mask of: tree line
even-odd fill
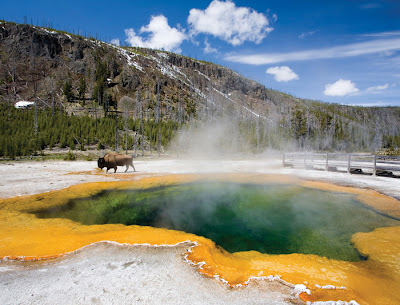
[[[210,134],[217,133],[217,122],[221,121],[230,122],[218,143],[224,152],[244,152],[260,153],[267,149],[286,150],[343,151],[376,151],[383,148],[394,151],[400,147],[400,133],[396,128],[378,120],[374,124],[363,125],[357,120],[351,120],[342,115],[316,109],[305,110],[299,107],[290,110],[288,114],[267,113],[257,116],[250,113],[245,114],[236,112],[230,113],[227,120],[214,109],[203,109],[189,122],[180,121],[179,115],[173,115],[172,109],[161,117],[157,106],[150,116],[145,108],[136,106],[133,112],[124,111],[120,113],[110,112],[109,115],[95,118],[89,115],[69,115],[63,109],[50,107],[18,109],[3,101],[0,105],[0,157],[12,158],[38,154],[45,149],[61,148],[85,150],[98,149],[133,150],[138,154],[153,150],[159,152],[168,147],[172,138],[186,126],[196,124]],[[187,143],[179,143],[180,148],[174,143],[176,151],[184,151]],[[162,104],[157,96],[153,106]],[[214,107],[218,107],[218,102],[213,100]],[[128,102],[135,104],[131,97]],[[186,141],[191,140],[189,134]],[[394,129],[391,133],[388,128]]]
[[[246,110],[240,103],[235,104],[235,95],[210,94],[202,103],[198,113],[199,119],[204,121],[203,128],[207,128],[208,122],[218,119],[222,116],[228,114],[228,121],[235,122],[229,126],[229,133],[225,135],[228,143],[235,143],[234,151],[260,153],[269,149],[289,151],[358,152],[376,152],[383,151],[390,154],[400,154],[400,107],[356,107],[334,104],[328,104],[311,100],[299,99],[271,90],[267,90],[267,102],[257,109],[253,108],[251,103]]]
[[[69,115],[64,111],[59,109],[55,112],[49,107],[34,110],[35,106],[24,109],[17,109],[11,105],[3,102],[0,106],[0,157],[14,158],[21,156],[28,156],[38,154],[45,149],[60,148],[66,148],[72,150],[108,149],[130,150],[134,149],[138,151],[143,150],[156,150],[158,140],[163,147],[171,140],[179,126],[176,122],[169,120],[165,121],[143,120],[114,115],[98,118],[94,118],[88,115],[79,116],[75,115]]]

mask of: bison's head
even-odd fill
[[[101,169],[107,166],[106,163],[105,159],[102,157],[103,158],[99,158],[98,161],[98,167]]]

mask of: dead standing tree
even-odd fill
[[[109,110],[108,112],[109,114],[112,113],[115,115],[115,151],[118,152],[119,148],[119,143],[118,122],[118,114],[123,113],[122,111],[114,110]]]
[[[157,150],[158,156],[160,156],[161,138],[160,128],[161,122],[161,115],[160,96],[160,81],[158,78],[156,86],[156,117],[157,135]]]
[[[125,96],[120,99],[119,104],[121,109],[122,109],[124,120],[124,127],[125,147],[125,151],[127,155],[128,145],[128,124],[129,112],[134,110],[135,108],[135,101],[132,97]]]

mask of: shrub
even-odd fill
[[[94,154],[92,154],[90,153],[83,158],[87,161],[92,161],[96,159],[98,157]]]
[[[76,159],[76,155],[70,151],[69,151],[64,158],[65,161],[75,161]]]

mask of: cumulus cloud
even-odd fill
[[[349,80],[346,80],[340,79],[333,84],[329,84],[325,85],[325,87],[324,94],[328,96],[343,96],[357,93],[359,90],[354,83]]]
[[[376,92],[380,91],[385,90],[389,87],[389,84],[387,83],[383,85],[380,85],[367,88],[366,91],[369,92]]]
[[[208,41],[207,38],[204,42],[205,46],[203,50],[205,51],[203,52],[207,54],[214,53],[218,53],[218,50],[217,49],[212,47]]]
[[[109,42],[112,44],[117,45],[115,46],[120,46],[120,39],[118,38],[114,38],[116,39],[113,39]]]
[[[241,45],[246,41],[251,41],[259,44],[273,28],[269,27],[269,21],[265,15],[247,7],[236,7],[235,3],[229,0],[225,1],[213,0],[205,10],[195,9],[191,9],[187,21],[191,29],[192,35],[196,35],[201,33],[205,34],[209,34],[219,38],[235,46]]]
[[[143,25],[138,34],[149,33],[147,38],[137,35],[133,28],[125,29],[125,32],[127,36],[126,42],[133,46],[160,49],[168,51],[181,52],[180,45],[187,37],[184,31],[174,27],[170,27],[168,23],[168,19],[162,15],[157,16],[152,16],[149,24],[145,26]]]
[[[277,66],[275,67],[267,68],[266,73],[269,74],[273,75],[276,81],[281,82],[287,82],[293,80],[297,80],[299,79],[298,75],[294,72],[287,66]]]

